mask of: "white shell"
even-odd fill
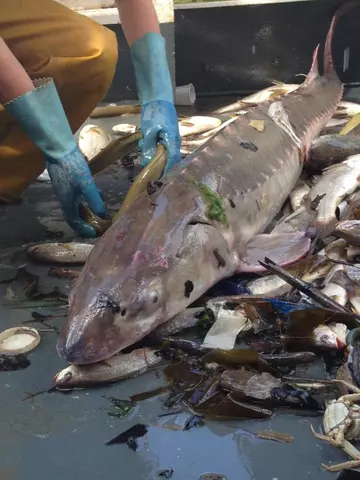
[[[101,127],[96,125],[85,125],[82,129],[79,134],[78,146],[86,158],[90,160],[96,155],[103,149],[107,146],[111,139],[109,134]]]
[[[327,435],[331,434],[334,429],[338,428],[339,430],[346,429],[346,421],[350,414],[349,408],[342,402],[336,401],[329,404],[325,412],[323,420],[324,433]]]
[[[35,349],[39,345],[41,338],[37,330],[33,328],[27,327],[15,327],[6,330],[0,333],[0,354],[5,354],[12,355],[29,352]]]
[[[137,126],[133,124],[123,123],[119,124],[118,124],[112,127],[112,131],[117,134],[120,135],[132,134],[136,132]]]
[[[46,168],[41,175],[38,176],[36,181],[42,183],[50,183],[51,181],[49,174],[47,170]]]

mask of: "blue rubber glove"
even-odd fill
[[[141,125],[143,138],[140,142],[140,148],[142,152],[142,166],[148,165],[155,153],[158,143],[161,143],[167,148],[168,158],[164,173],[166,173],[181,160],[180,148],[181,142],[177,115],[174,104],[173,89],[167,61],[164,38],[159,33],[149,32],[139,39],[130,47],[137,85],[142,106]]]
[[[56,196],[60,202],[65,220],[77,233],[85,237],[97,237],[96,231],[79,216],[79,203],[86,203],[95,214],[101,217],[105,216],[105,208],[86,161],[76,143],[64,111],[53,80],[49,78],[34,81],[35,89],[5,104],[5,108],[19,123],[21,127],[44,154],[46,167],[49,173]]]
[[[79,234],[84,237],[94,238],[98,235],[95,230],[80,217],[79,212],[79,203],[86,203],[93,213],[100,217],[105,217],[105,211],[104,205],[93,179],[86,161],[80,149],[76,144],[74,150],[63,156],[60,163],[51,159],[47,159],[46,164],[49,175],[51,179],[54,190],[61,204],[64,217],[68,224]]]

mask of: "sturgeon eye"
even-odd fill
[[[153,291],[150,296],[151,299],[154,304],[156,304],[158,302],[159,298],[159,296],[157,292],[155,291]]]

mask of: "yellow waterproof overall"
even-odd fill
[[[31,78],[53,77],[72,130],[74,134],[106,93],[112,81],[118,56],[116,36],[113,32],[83,15],[74,12],[68,8],[52,0],[0,0],[0,35],[23,66]],[[0,104],[0,201],[10,202],[19,198],[21,194],[44,170],[44,160],[40,151],[20,129],[12,118]]]

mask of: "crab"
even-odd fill
[[[343,450],[346,454],[352,458],[352,461],[342,463],[337,465],[329,466],[322,464],[323,468],[329,471],[335,472],[343,469],[356,468],[360,466],[360,451],[351,444],[350,441],[360,439],[360,406],[355,404],[354,402],[360,401],[360,389],[350,383],[343,380],[334,380],[338,383],[341,383],[354,393],[344,395],[332,401],[328,404],[324,414],[323,423],[324,435],[317,433],[311,424],[311,429],[314,436],[319,439],[323,440]]]

